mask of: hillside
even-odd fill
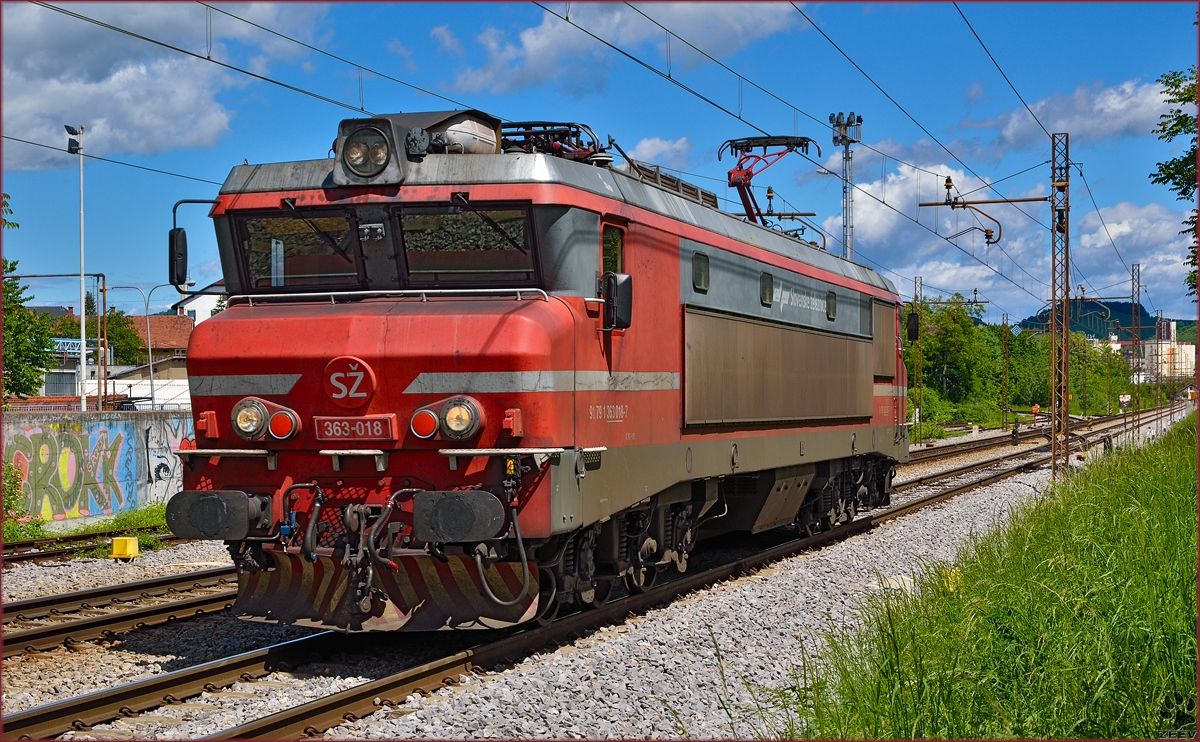
[[[1122,340],[1130,339],[1134,315],[1132,302],[1071,301],[1071,331],[1085,333],[1092,338],[1102,338],[1111,332],[1116,332]],[[1138,305],[1142,340],[1153,340],[1155,336],[1155,316],[1142,305]],[[1177,321],[1178,340],[1185,342],[1196,342],[1196,319],[1183,320],[1165,317],[1165,321]],[[1045,313],[1021,320],[1018,324],[1025,330],[1046,331],[1048,322]]]

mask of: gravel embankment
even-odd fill
[[[127,564],[113,559],[77,559],[58,562],[32,562],[20,563],[6,569],[0,577],[4,602],[28,599],[45,595],[69,592],[224,566],[232,566],[233,563],[223,542],[199,541],[185,543],[147,553]]]

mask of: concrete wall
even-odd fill
[[[171,450],[196,447],[190,411],[135,411],[93,413],[47,412],[7,412],[3,418],[3,460],[17,466],[23,479],[22,489],[28,511],[50,521],[111,514],[166,500],[182,488],[182,464]]]

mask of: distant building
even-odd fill
[[[27,308],[38,314],[50,316],[52,318],[57,318],[67,316],[74,317],[74,307],[54,306],[40,306],[28,305]]]
[[[172,306],[178,315],[188,317],[197,324],[211,317],[221,297],[220,295],[210,294],[201,294],[186,297]],[[224,284],[223,278],[203,288],[200,292],[223,292]]]
[[[151,315],[149,318],[155,379],[187,379],[186,360],[188,343],[194,324],[190,317],[177,315]],[[125,367],[119,372],[114,372],[111,377],[114,380],[136,380],[149,378],[149,368],[146,363],[135,367]],[[133,327],[145,344],[147,316],[131,316]]]

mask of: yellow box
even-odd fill
[[[127,560],[131,560],[140,556],[138,541],[137,537],[114,537],[112,540],[112,551],[110,558]]]

